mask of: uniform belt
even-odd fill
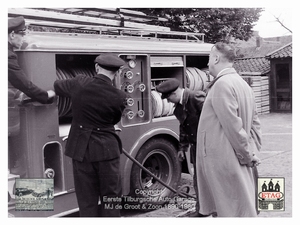
[[[93,127],[81,125],[79,125],[79,128],[84,128],[91,129],[97,131],[114,131],[114,126],[110,127],[100,127],[102,128],[98,127]]]
[[[114,131],[115,130],[114,127],[100,128],[96,127],[98,128],[93,128],[93,130],[100,131]]]

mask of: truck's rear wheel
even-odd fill
[[[177,157],[177,151],[175,146],[171,142],[161,138],[157,138],[149,141],[141,148],[136,157],[136,160],[140,162],[141,164],[158,178],[176,190],[181,176],[181,165]],[[171,198],[174,193],[146,172],[141,169],[141,168],[134,164],[132,169],[131,176],[131,194],[135,196],[148,197],[152,197],[152,199],[156,199],[156,203],[164,203],[166,199]]]

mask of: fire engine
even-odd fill
[[[160,179],[172,187],[177,189],[182,173],[193,173],[188,152],[185,161],[179,162],[177,155],[179,136],[179,124],[173,113],[174,105],[161,98],[159,93],[155,91],[156,85],[170,78],[177,78],[182,86],[194,90],[203,90],[211,79],[206,73],[209,54],[212,45],[204,42],[203,34],[196,33],[174,32],[166,27],[144,24],[150,17],[127,10],[121,10],[115,11],[107,9],[59,9],[49,10],[17,8],[8,10],[8,17],[14,17],[20,15],[24,16],[27,23],[34,26],[53,27],[64,29],[74,29],[82,31],[74,33],[52,32],[29,32],[26,36],[26,44],[17,51],[20,66],[32,82],[45,90],[52,89],[54,81],[58,79],[68,79],[81,74],[92,77],[95,73],[93,60],[100,54],[106,52],[116,53],[127,63],[118,73],[113,83],[116,87],[128,93],[127,106],[116,129],[123,143],[124,150]],[[72,160],[64,155],[64,150],[68,137],[72,116],[70,99],[58,97],[54,103],[44,105],[36,102],[20,103],[17,109],[18,113],[15,126],[8,129],[12,132],[9,148],[8,203],[9,214],[18,217],[39,217],[62,216],[78,211],[73,181]],[[54,178],[54,211],[15,211],[15,200],[16,196],[14,184],[16,178]],[[140,190],[160,190],[160,196],[169,197],[173,195],[171,191],[142,170],[122,154],[121,159],[122,188],[124,196],[132,196],[144,193]]]

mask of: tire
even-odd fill
[[[181,177],[181,164],[177,157],[177,152],[176,148],[173,143],[164,139],[160,138],[156,138],[149,141],[144,144],[137,154],[136,159],[138,161],[146,168],[160,179],[170,186],[176,190],[178,186],[179,181]],[[155,204],[161,204],[165,203],[164,199],[170,198],[175,194],[170,190],[164,186],[135,164],[134,164],[132,168],[131,175],[131,196],[149,197],[156,198]],[[141,189],[143,193],[139,193]],[[150,192],[153,190],[153,193]],[[152,189],[151,191],[148,189]]]

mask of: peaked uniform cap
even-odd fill
[[[125,61],[116,55],[114,54],[109,53],[105,53],[100,55],[93,61],[98,64],[105,69],[110,70],[117,70],[126,63],[125,62]]]
[[[19,32],[25,32],[26,29],[24,17],[23,16],[19,16],[19,17],[8,19],[8,33],[11,33],[12,31]]]
[[[176,78],[173,78],[169,79],[167,81],[163,82],[156,87],[156,90],[161,93],[162,93],[161,99],[162,97],[162,99],[166,98],[179,87],[179,80],[175,79]]]

